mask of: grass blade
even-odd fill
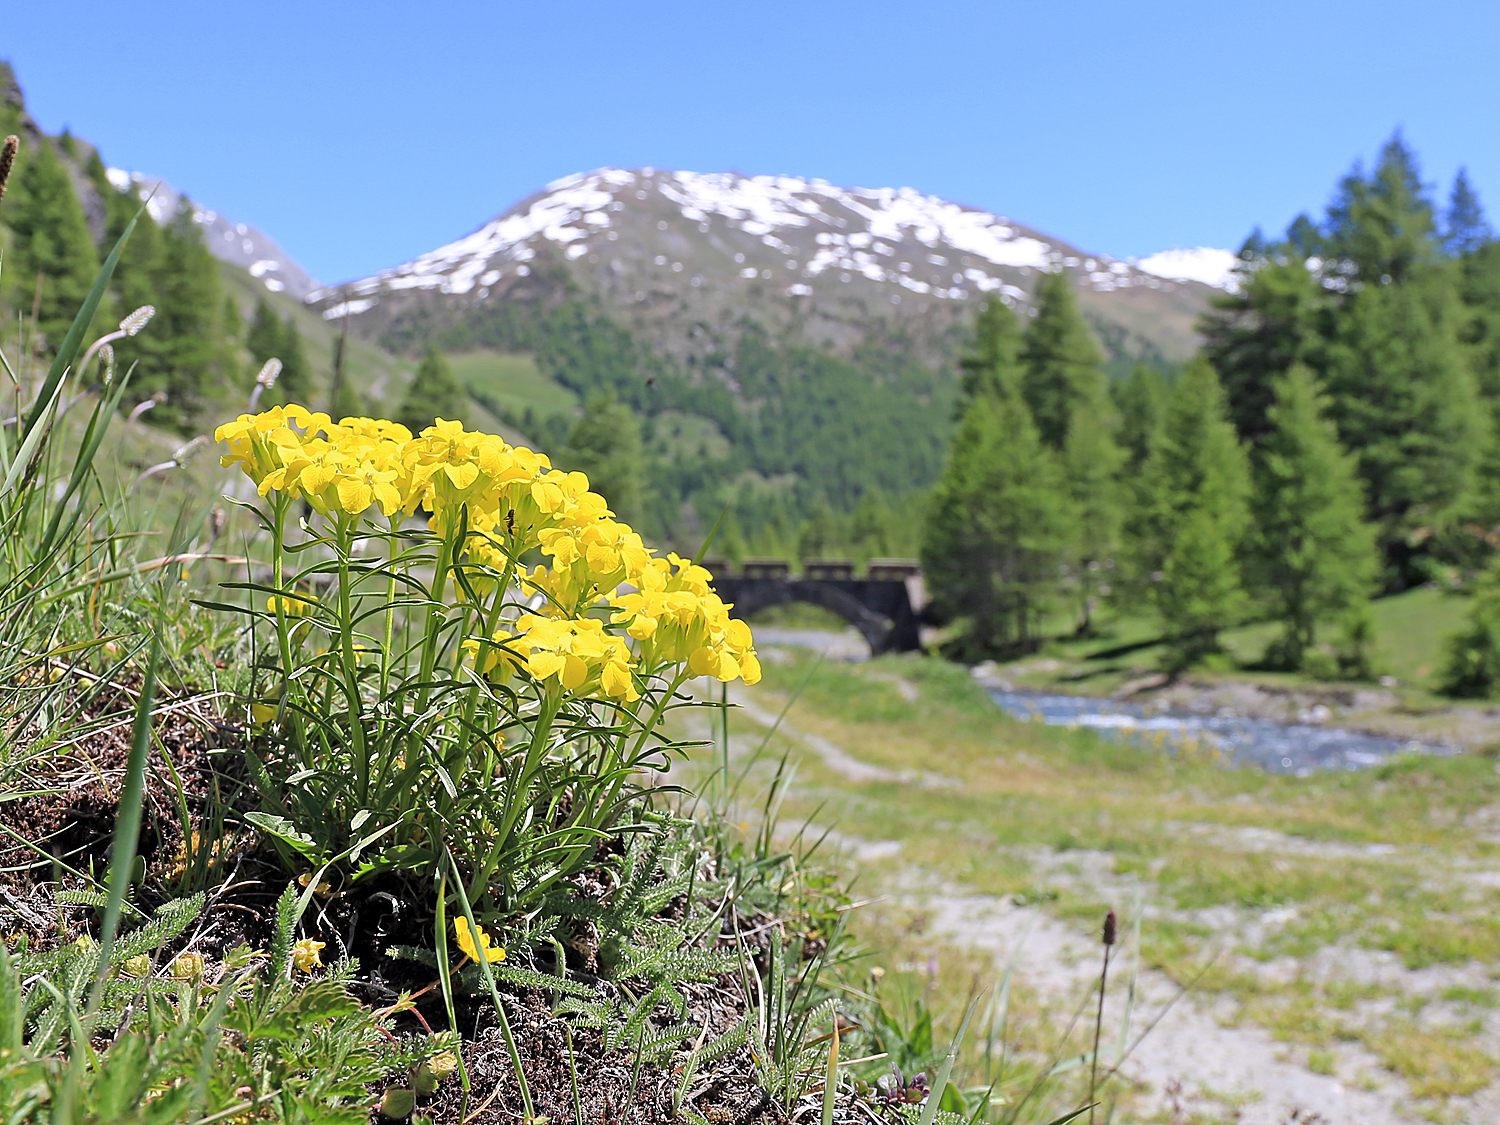
[[[115,938],[136,858],[142,819],[146,766],[151,736],[151,718],[161,651],[160,634],[153,629],[152,645],[146,664],[142,686],[136,706],[131,744],[115,827],[108,887],[108,898],[101,929],[98,962],[87,1011],[91,1016],[103,999],[104,985],[108,974],[110,948]]]

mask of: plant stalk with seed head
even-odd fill
[[[1115,912],[1109,909],[1105,916],[1102,931],[1103,956],[1094,1041],[1090,1067],[1089,1112],[1090,1125],[1095,1121],[1098,1054],[1101,1034],[1104,999],[1111,948],[1115,944],[1117,936],[1117,921]]]

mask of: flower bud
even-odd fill
[[[411,1090],[403,1087],[389,1087],[384,1093],[378,1107],[379,1113],[387,1118],[402,1119],[410,1116],[415,1108],[415,1096]]]

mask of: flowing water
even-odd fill
[[[1223,714],[1200,714],[1165,710],[1151,705],[1091,697],[991,689],[990,695],[1006,712],[1018,718],[1060,726],[1093,729],[1107,735],[1178,754],[1214,757],[1236,765],[1254,765],[1272,772],[1304,775],[1319,769],[1357,769],[1372,766],[1401,751],[1448,753],[1445,748],[1335,727]]]
[[[1087,728],[1149,748],[1305,776],[1315,770],[1336,769],[1355,770],[1372,766],[1401,751],[1442,754],[1455,753],[1454,749],[1325,725],[1250,718],[1229,713],[1209,714],[1167,710],[1157,705],[1100,698],[991,688],[989,694],[1010,716],[1057,726]],[[821,630],[756,626],[756,641],[763,645],[787,645],[817,649],[830,658],[859,661],[869,658],[868,646],[853,628],[838,634]]]

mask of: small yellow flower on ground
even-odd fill
[[[480,959],[479,948],[484,950],[484,959],[492,963],[505,960],[505,948],[491,945],[491,937],[480,927],[476,927],[478,942],[476,947],[475,936],[470,930],[467,918],[461,915],[455,919],[455,930],[457,942],[462,952],[475,961]]]
[[[310,973],[321,965],[320,951],[325,947],[326,943],[321,942],[310,939],[304,939],[294,944],[291,953],[294,968],[300,971]]]

